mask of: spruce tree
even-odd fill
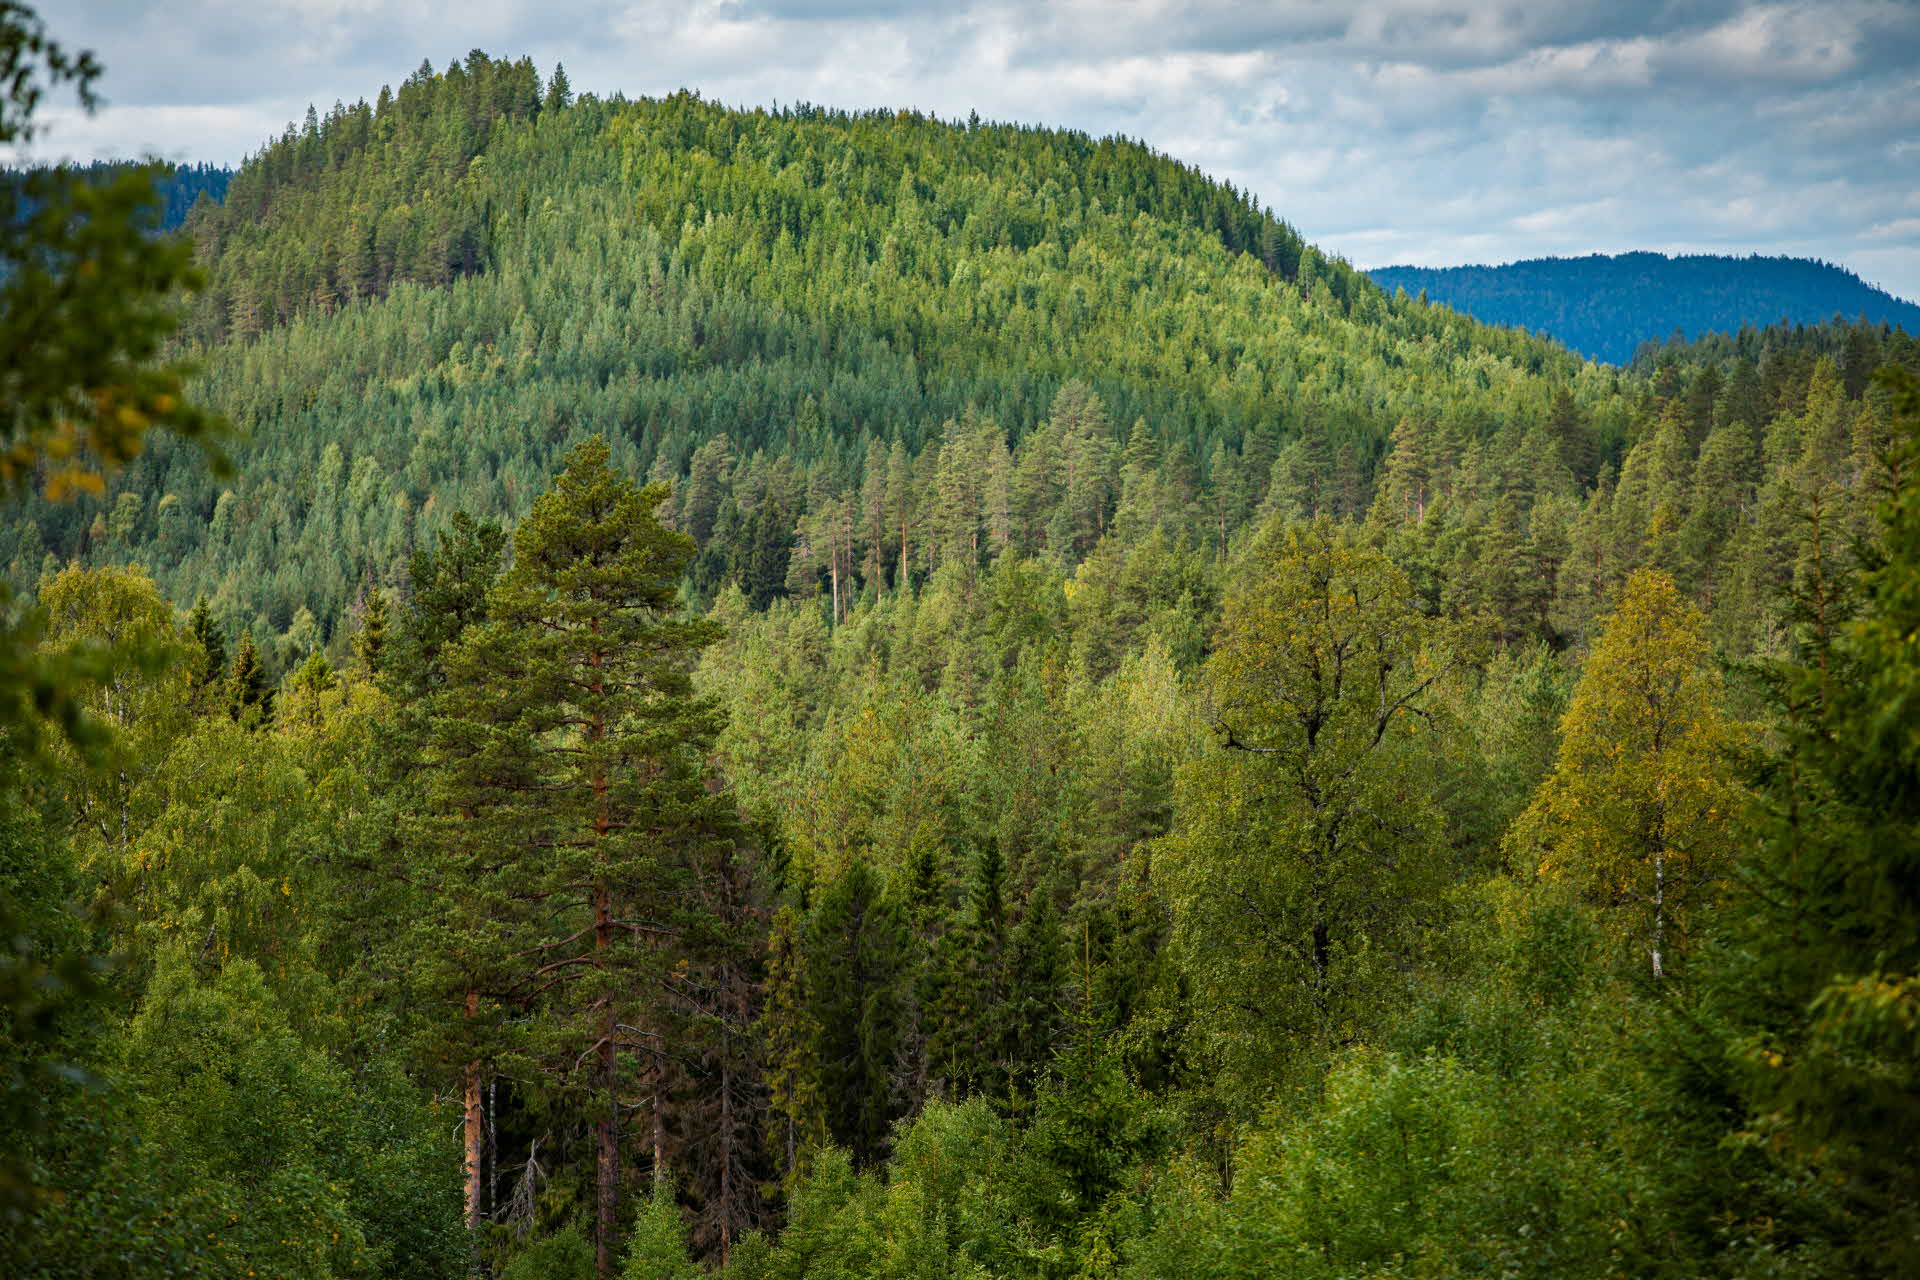
[[[1388,455],[1383,465],[1376,499],[1368,512],[1373,521],[1391,525],[1424,522],[1433,494],[1430,427],[1422,416],[1409,415],[1401,420],[1394,430]]]
[[[389,613],[384,592],[376,586],[369,590],[360,631],[355,638],[354,646],[356,655],[367,675],[377,677],[385,665],[389,623]]]
[[[1001,1067],[1009,1086],[1028,1086],[1052,1061],[1061,1027],[1061,997],[1066,975],[1066,960],[1053,887],[1042,883],[1029,902],[1025,917],[1009,936],[1005,967],[1005,997],[997,1018]]]
[[[225,641],[213,620],[205,595],[200,595],[188,619],[188,635],[198,650],[191,657],[190,686],[196,698],[222,680],[227,670]]]
[[[1569,390],[1562,387],[1556,389],[1547,420],[1548,431],[1558,447],[1562,462],[1583,485],[1592,472],[1592,447],[1586,423]]]
[[[231,717],[251,726],[266,723],[272,716],[272,692],[249,628],[243,635],[226,682],[227,708]]]
[[[542,105],[545,110],[553,111],[564,109],[572,104],[573,96],[570,84],[562,63],[556,62],[553,72],[550,78]]]
[[[820,1037],[807,991],[802,916],[790,905],[778,909],[769,928],[761,1031],[765,1048],[765,1078],[774,1119],[767,1132],[771,1153],[786,1179],[797,1177],[809,1152],[825,1142],[825,1117],[816,1054]]]
[[[288,685],[297,702],[299,716],[309,730],[318,730],[322,719],[322,698],[338,686],[338,681],[330,664],[323,654],[317,651],[310,654],[289,678]]]
[[[417,1064],[458,1082],[462,1098],[466,1223],[477,1230],[483,1213],[487,1128],[482,1094],[497,1063],[520,1051],[528,997],[522,968],[513,962],[514,936],[534,928],[525,915],[536,891],[525,865],[529,855],[511,798],[529,780],[525,744],[509,710],[491,702],[466,682],[449,682],[447,659],[467,633],[487,619],[487,599],[500,571],[505,532],[457,511],[432,549],[422,548],[411,557],[408,602],[378,673],[398,704],[386,755],[388,793],[399,796],[398,849],[407,904],[398,910],[394,965],[420,999],[439,1012],[415,1032],[412,1047]]]
[[[1005,994],[1005,869],[997,841],[989,841],[979,853],[962,916],[938,940],[923,982],[922,1003],[929,1075],[956,1095],[974,1092],[1000,1093],[1004,1084],[1001,1009]]]
[[[865,1165],[884,1157],[889,1129],[901,1110],[892,1083],[904,1012],[900,983],[906,966],[904,925],[877,872],[858,859],[822,896],[808,931],[806,979],[815,1032],[815,1054],[830,1137]]]
[[[506,534],[499,526],[477,521],[465,512],[457,510],[431,550],[424,548],[414,551],[409,568],[410,597],[393,644],[382,660],[386,675],[403,702],[420,698],[445,685],[445,653],[451,644],[488,617],[488,598],[501,570]]]

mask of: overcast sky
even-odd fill
[[[106,106],[92,118],[55,110],[38,154],[90,158],[145,154],[234,164],[307,108],[374,96],[429,58],[436,68],[476,47],[496,56],[532,55],[545,73],[561,59],[576,90],[648,96],[687,87],[729,104],[807,101],[842,107],[897,106],[1130,135],[1251,191],[1320,246],[1364,265],[1446,265],[1600,251],[1783,253],[1832,259],[1906,298],[1920,298],[1920,0],[1516,0],[1362,0],[1353,4],[1306,0],[1077,0],[1048,4],[967,0],[923,5],[891,0],[396,0],[41,0],[53,36],[100,55]]]

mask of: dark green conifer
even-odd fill
[[[1852,1221],[1841,1254],[1851,1275],[1911,1275],[1920,1264],[1920,1173],[1911,1157],[1920,1139],[1920,1052],[1916,1052],[1914,1010],[1920,1003],[1920,743],[1912,728],[1920,719],[1920,595],[1920,378],[1890,371],[1882,376],[1899,398],[1903,432],[1884,458],[1896,482],[1880,506],[1880,540],[1860,578],[1857,617],[1836,573],[1811,575],[1793,603],[1800,661],[1770,666],[1768,679],[1784,718],[1782,747],[1763,769],[1762,841],[1747,867],[1745,907],[1722,995],[1739,1013],[1732,1051],[1745,1068],[1742,1084],[1752,1121],[1791,1150],[1809,1176],[1843,1189]],[[1837,569],[1841,546],[1815,547]]]
[[[606,440],[595,436],[571,451],[564,469],[514,533],[514,560],[488,598],[489,622],[469,629],[446,655],[448,742],[440,757],[472,780],[476,801],[494,815],[493,837],[474,850],[490,866],[520,866],[519,891],[543,904],[537,933],[512,935],[513,957],[540,1012],[534,1032],[570,1107],[590,1118],[594,1135],[596,1255],[604,1272],[611,1266],[619,1225],[621,1115],[635,1062],[644,1062],[654,1109],[654,1159],[663,1159],[666,1010],[662,996],[676,958],[674,945],[694,916],[688,893],[692,866],[713,846],[736,838],[731,810],[706,784],[706,759],[718,726],[710,704],[692,695],[690,668],[699,651],[719,636],[718,625],[677,615],[678,582],[696,551],[690,538],[664,528],[653,512],[668,495],[661,485],[643,489],[611,468]],[[462,762],[458,754],[467,737],[483,749]]]
[[[324,695],[339,686],[331,665],[322,653],[315,651],[308,656],[289,678],[289,686],[297,704],[299,718],[311,729],[319,729],[322,717],[321,701]]]
[[[542,106],[544,110],[555,110],[567,108],[573,102],[573,94],[563,65],[557,61],[549,81]]]
[[[857,861],[823,894],[808,931],[806,982],[815,1025],[815,1051],[829,1136],[862,1163],[873,1163],[885,1155],[889,1130],[902,1109],[892,1081],[904,1017],[901,983],[906,967],[904,925],[878,874],[863,861]]]
[[[1066,960],[1053,888],[1042,883],[1028,904],[1026,915],[1008,938],[1004,975],[1005,999],[996,1016],[1001,1072],[1010,1086],[1028,1086],[1052,1061],[1061,1028],[1061,1003],[1066,974]]]
[[[374,586],[368,593],[361,628],[355,639],[355,652],[368,676],[379,676],[385,665],[388,639],[389,613],[384,591]]]
[[[433,549],[419,548],[411,557],[409,579],[411,597],[383,665],[403,700],[422,697],[445,684],[444,660],[447,649],[470,628],[486,620],[488,596],[501,570],[506,534],[499,526],[475,520],[462,510],[455,513]]]
[[[225,641],[212,618],[206,597],[200,595],[189,617],[188,628],[189,635],[197,650],[191,657],[190,684],[196,695],[220,682],[227,672]]]
[[[774,1122],[766,1129],[770,1151],[783,1175],[790,1179],[800,1171],[809,1152],[825,1142],[825,1115],[816,1056],[820,1035],[806,985],[805,950],[801,915],[792,906],[781,906],[769,926],[761,1031],[765,1048],[766,1081]]]
[[[227,680],[227,706],[230,717],[248,724],[263,724],[272,718],[272,693],[249,627],[243,635]]]
[[[1005,946],[1005,867],[997,841],[988,841],[978,857],[961,918],[940,937],[923,980],[922,1003],[928,1074],[952,1093],[999,1092],[1004,1079],[996,1018],[1004,995],[1003,972]]]

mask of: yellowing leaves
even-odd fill
[[[1719,683],[1706,646],[1704,619],[1666,575],[1644,570],[1630,578],[1615,614],[1605,623],[1562,721],[1562,740],[1555,765],[1508,836],[1509,849],[1528,852],[1543,875],[1583,884],[1597,901],[1618,907],[1633,933],[1674,943],[1684,933],[1690,908],[1713,888],[1734,852],[1724,817],[1737,809],[1740,793],[1728,757],[1740,734],[1721,709]]]

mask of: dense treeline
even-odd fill
[[[1036,131],[805,110],[741,115],[698,102],[571,102],[565,79],[481,59],[272,144],[200,228],[214,283],[189,322],[210,342],[251,295],[258,332],[207,346],[199,391],[253,432],[216,486],[188,445],[117,437],[110,483],[49,494],[59,436],[11,434],[2,566],[25,595],[0,632],[0,833],[4,1264],[11,1275],[750,1277],[1905,1275],[1918,1261],[1915,891],[1920,400],[1911,338],[1865,326],[1680,345],[1620,373],[1373,291],[1312,254],[1262,256],[1285,230],[1143,150]],[[353,302],[309,293],[362,183],[407,195],[391,274]],[[81,393],[127,376],[43,364]]]
[[[1688,340],[1767,325],[1820,325],[1844,318],[1920,333],[1920,305],[1896,297],[1836,265],[1806,258],[1635,253],[1526,260],[1498,266],[1427,268],[1400,266],[1378,268],[1366,273],[1384,289],[1404,291],[1452,306],[1485,322],[1547,334],[1595,360],[1623,366],[1634,360],[1646,343],[1663,343],[1676,335]]]
[[[181,653],[101,686],[91,704],[117,731],[99,770],[60,760],[11,828],[34,897],[94,897],[115,955],[108,1007],[133,1011],[67,1050],[110,1081],[109,1105],[67,1108],[35,1143],[38,1177],[67,1193],[33,1218],[34,1274],[99,1254],[108,1229],[134,1269],[412,1275],[465,1269],[454,1123],[466,1133],[467,1217],[505,1275],[584,1275],[626,1240],[628,1274],[683,1274],[702,1255],[744,1275],[1267,1274],[1277,1250],[1327,1274],[1376,1274],[1397,1254],[1542,1274],[1897,1271],[1914,1201],[1901,1172],[1905,898],[1859,879],[1896,875],[1912,821],[1861,796],[1905,759],[1882,737],[1903,677],[1909,486],[1910,424],[1834,481],[1807,449],[1790,470],[1802,523],[1775,611],[1765,692],[1729,695],[1710,650],[1728,607],[1704,614],[1663,568],[1623,562],[1580,655],[1498,640],[1486,614],[1439,606],[1411,547],[1450,499],[1409,525],[1272,515],[1218,573],[1164,534],[1110,535],[1075,575],[1014,552],[833,613],[826,599],[753,608],[731,585],[706,622],[673,620],[672,582],[695,548],[643,514],[652,501],[589,441],[513,537],[462,518],[411,563],[405,604],[375,594],[342,670],[316,651],[272,691],[245,636],[234,652],[203,607],[181,623],[137,571],[67,568],[40,589],[54,653],[109,636]],[[1739,766],[1753,716],[1838,751],[1830,777]],[[1846,1062],[1881,1099],[1873,1126],[1830,1105],[1819,1075]],[[1808,882],[1807,840],[1834,852]],[[1868,534],[1860,569],[1842,525]]]

